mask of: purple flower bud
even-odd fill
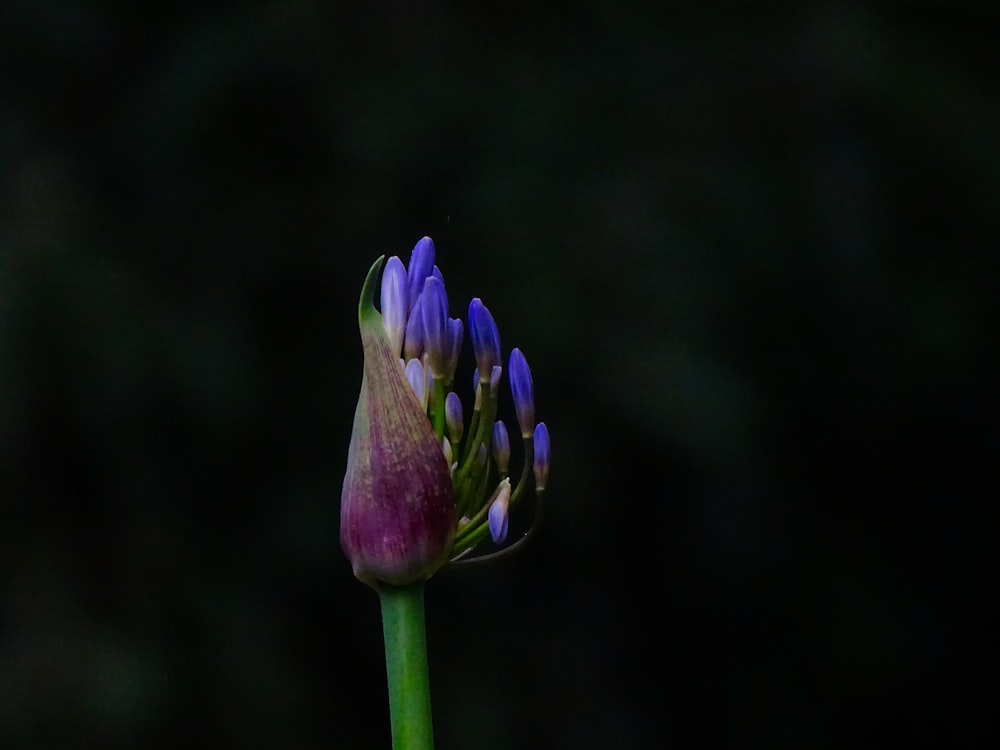
[[[386,264],[382,278],[380,302],[384,324],[395,354],[399,356],[401,352],[408,314],[408,295],[406,270],[401,260],[396,256],[391,256]]]
[[[449,319],[449,330],[448,341],[449,347],[447,363],[446,381],[450,385],[454,380],[454,376],[458,363],[461,351],[464,329],[462,319],[455,319]]]
[[[495,422],[492,435],[492,447],[494,459],[497,465],[498,470],[502,476],[506,476],[509,470],[510,446],[509,435],[506,426],[501,420]]]
[[[478,369],[473,371],[473,383],[474,405],[474,411],[479,411],[482,406],[482,397],[480,389],[480,379]]]
[[[508,514],[511,491],[511,485],[509,479],[505,478],[500,483],[488,512],[488,525],[490,534],[494,542],[499,544],[506,540],[509,518]]]
[[[550,455],[550,444],[548,428],[544,422],[539,422],[535,428],[533,440],[534,446],[534,463],[533,468],[535,479],[535,486],[536,492],[541,492],[546,488],[549,471]]]
[[[428,398],[427,377],[425,369],[419,359],[410,359],[405,366],[405,375],[408,382],[422,407],[426,410],[428,402]]]
[[[533,388],[531,372],[523,353],[517,348],[513,348],[509,360],[509,374],[516,413],[523,439],[531,436],[534,426],[535,414],[533,396]]]
[[[430,578],[448,559],[456,525],[456,504],[449,469],[441,445],[404,374],[374,302],[375,290],[384,255],[373,264],[365,281],[359,305],[359,324],[364,354],[363,377],[351,435],[341,501],[341,543],[357,578],[376,589],[383,584],[405,585]]]
[[[488,378],[493,367],[501,363],[501,351],[498,330],[492,315],[483,304],[481,299],[477,297],[470,302],[468,316],[469,328],[480,377],[484,379]]]
[[[499,384],[502,374],[503,368],[499,365],[497,365],[492,368],[489,385],[491,397],[495,397],[497,393]]]
[[[403,349],[403,356],[406,360],[422,358],[425,349],[422,309],[422,295],[421,293],[413,303],[406,325]]]
[[[452,447],[448,437],[442,437],[442,450],[449,467],[452,467],[454,456]]]
[[[449,391],[446,396],[445,401],[445,416],[449,434],[451,438],[452,443],[456,444],[460,442],[463,435],[464,426],[463,423],[463,410],[461,400],[455,392]]]
[[[432,274],[435,256],[435,247],[430,237],[425,236],[417,242],[412,251],[408,268],[408,284],[410,311],[415,306],[418,295],[423,291],[426,278]]]
[[[436,276],[429,276],[425,281],[421,302],[424,339],[424,349],[428,356],[428,364],[434,377],[445,377],[451,348],[447,297],[443,283]]]

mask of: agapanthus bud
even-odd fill
[[[479,376],[484,379],[488,379],[493,368],[501,363],[501,355],[499,335],[496,324],[491,314],[478,297],[470,301],[468,317],[470,336],[472,340]]]
[[[511,451],[508,431],[504,422],[497,420],[494,424],[492,435],[492,447],[494,459],[501,476],[506,476],[509,470],[510,451]]]
[[[460,442],[462,438],[464,429],[463,418],[463,409],[461,400],[454,391],[450,391],[446,396],[445,403],[445,417],[448,430],[452,442],[456,444]]]
[[[448,561],[455,565],[480,561],[518,549],[537,526],[539,515],[522,538],[501,550],[477,556],[478,545],[489,537],[499,544],[507,539],[509,508],[522,502],[533,485],[538,501],[546,486],[549,468],[549,433],[544,423],[535,424],[532,375],[522,351],[513,348],[507,365],[518,426],[525,442],[521,478],[533,471],[534,482],[510,483],[511,449],[506,423],[497,419],[500,404],[499,389],[504,372],[498,327],[479,297],[470,302],[468,322],[448,317],[448,302],[443,274],[434,263],[435,247],[429,236],[415,244],[407,267],[395,255],[387,261],[378,285],[383,257],[373,265],[366,278],[359,305],[359,318],[364,354],[364,372],[352,433],[342,495],[341,542],[358,578],[377,589],[384,585],[401,586],[426,580]],[[473,373],[474,401],[468,425],[464,424],[462,402],[453,388],[466,326],[473,343],[476,366]],[[500,481],[492,493],[488,489],[497,473]],[[380,287],[382,296],[376,310],[375,293]]]
[[[425,350],[422,308],[422,293],[417,295],[416,300],[411,300],[411,310],[407,320],[403,348],[403,356],[405,360],[416,359],[421,359]]]
[[[373,300],[383,258],[379,258],[368,273],[359,302],[359,323],[364,354],[363,378],[351,437],[341,503],[341,543],[357,577],[376,589],[382,584],[403,585],[430,578],[447,559],[456,528],[456,506],[450,471],[439,441],[406,377]]]
[[[453,384],[455,373],[461,353],[461,347],[463,342],[464,326],[462,319],[449,319],[449,327],[448,342],[449,346],[446,373],[446,380],[449,385]]]
[[[480,378],[478,369],[473,371],[473,386],[474,400],[474,411],[480,411],[482,404],[482,397],[480,387]]]
[[[496,365],[492,369],[489,382],[490,388],[490,393],[491,397],[496,397],[503,369],[500,365]]]
[[[440,378],[446,375],[451,351],[450,330],[447,313],[448,306],[445,288],[441,280],[434,276],[430,276],[425,281],[421,302],[424,342],[424,349],[428,357],[428,364],[433,375]]]
[[[533,436],[534,450],[534,461],[533,468],[536,492],[541,492],[546,488],[549,471],[550,457],[550,442],[548,429],[544,422],[539,422],[535,428]]]
[[[473,460],[474,466],[477,472],[481,472],[486,467],[489,456],[489,452],[484,444],[480,444],[477,449]]]
[[[428,397],[427,377],[426,371],[422,363],[417,359],[410,359],[405,366],[405,375],[407,380],[423,409],[427,409]]]
[[[425,236],[419,240],[413,248],[408,266],[408,285],[410,309],[414,308],[418,296],[423,290],[426,278],[431,275],[434,267],[435,247],[430,237]]]
[[[385,327],[389,337],[394,352],[398,357],[401,352],[409,310],[408,299],[407,274],[402,262],[397,256],[392,256],[386,263],[382,278],[380,301],[380,305]]]
[[[499,544],[506,540],[509,522],[509,504],[511,493],[511,485],[509,479],[505,478],[500,483],[488,512],[488,526],[491,537],[495,543]]]
[[[513,348],[509,360],[509,375],[515,408],[522,436],[526,438],[531,436],[534,428],[535,411],[534,407],[532,378],[530,369],[524,356],[519,348]]]

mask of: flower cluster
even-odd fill
[[[468,327],[476,362],[473,383],[474,405],[468,421],[453,385],[466,327],[460,319],[450,317],[443,276],[435,263],[435,246],[428,236],[416,243],[407,266],[398,257],[378,258],[367,275],[358,308],[364,355],[364,370],[349,451],[341,505],[341,542],[358,578],[376,589],[380,584],[403,585],[428,578],[447,563],[463,563],[489,536],[496,545],[507,541],[509,512],[532,487],[538,499],[547,485],[550,452],[549,435],[545,422],[536,423],[531,370],[520,348],[510,351],[507,370],[516,418],[523,443],[523,464],[516,485],[510,479],[511,438],[505,424],[497,419],[500,387],[504,370],[498,329],[492,316],[479,297],[469,303]],[[380,272],[380,311],[375,308],[374,298]]]

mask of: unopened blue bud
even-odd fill
[[[479,411],[482,406],[482,397],[480,389],[480,379],[478,369],[473,371],[473,382],[474,404],[474,411]]]
[[[449,319],[449,333],[448,338],[449,348],[447,364],[446,380],[449,384],[453,383],[456,370],[461,352],[464,330],[464,325],[461,319]]]
[[[442,437],[442,446],[443,452],[449,467],[454,467],[453,458],[454,460],[454,455],[451,443],[447,437]]]
[[[443,283],[436,276],[430,276],[425,281],[421,302],[424,339],[424,349],[428,356],[428,364],[434,377],[446,377],[451,348],[447,298]]]
[[[493,367],[501,363],[501,350],[498,330],[492,315],[478,297],[470,301],[468,317],[470,336],[472,340],[479,374],[481,378],[485,379],[489,377]]]
[[[490,535],[494,542],[499,544],[505,541],[508,532],[509,518],[508,514],[511,491],[510,480],[506,478],[501,481],[488,512],[488,524]]]
[[[417,242],[412,251],[408,268],[408,285],[410,309],[412,310],[416,303],[417,298],[423,290],[426,278],[432,274],[435,257],[435,247],[430,237],[425,236]]]
[[[495,422],[492,435],[492,448],[494,457],[498,470],[502,476],[506,476],[509,470],[510,446],[509,435],[506,426],[501,420]]]
[[[533,395],[533,386],[531,372],[526,360],[519,348],[513,348],[509,360],[509,374],[513,399],[522,437],[526,438],[531,436],[534,428],[535,414]]]
[[[383,321],[395,354],[400,355],[405,332],[409,308],[408,301],[407,274],[402,262],[397,256],[392,256],[386,263],[382,278],[380,302]]]
[[[420,360],[414,358],[409,360],[405,366],[405,375],[410,385],[422,407],[426,410],[428,402],[428,397],[427,378],[425,369]]]
[[[422,358],[425,347],[425,342],[422,311],[422,292],[412,304],[406,327],[403,349],[403,356],[406,360]]]
[[[463,422],[463,410],[461,401],[457,394],[453,391],[449,391],[446,396],[445,403],[445,416],[449,434],[453,444],[458,444],[462,439],[464,427]]]
[[[533,440],[534,446],[534,463],[533,468],[535,479],[535,488],[538,493],[546,488],[549,471],[550,455],[550,444],[548,428],[544,422],[539,422],[535,428]]]

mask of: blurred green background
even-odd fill
[[[455,9],[415,2],[82,3],[20,0],[3,6],[0,39],[0,748],[174,748],[190,740],[237,748],[389,748],[378,597],[354,580],[338,545],[338,501],[362,360],[354,313],[364,273],[380,253],[407,255],[422,234],[434,237],[455,316],[480,295],[498,320],[504,351],[519,345],[533,366],[538,416],[550,425],[554,458],[544,529],[523,553],[494,567],[438,575],[426,594],[438,748],[820,748],[924,744],[975,747],[996,722],[983,702],[988,644],[981,571],[995,533],[982,514],[996,499],[995,367],[1000,180],[997,13],[993,3],[897,4],[894,11],[835,3],[741,4],[566,3]]]

